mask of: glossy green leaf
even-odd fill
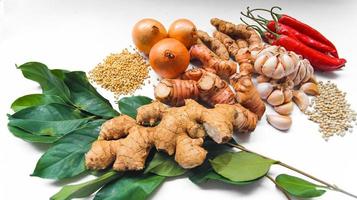
[[[15,136],[24,140],[24,141],[36,143],[52,143],[59,139],[61,137],[55,136],[47,136],[35,135],[31,133],[21,129],[17,127],[15,127],[8,125],[8,128],[11,133]]]
[[[53,103],[66,103],[58,96],[53,95],[37,94],[29,94],[31,95],[26,95],[21,97],[17,99],[12,103],[11,108],[16,112],[29,107],[43,105]]]
[[[137,108],[139,108],[141,106],[148,104],[152,102],[152,99],[149,98],[144,96],[133,96],[129,97],[125,97],[119,100],[118,105],[119,105],[119,109],[121,113],[129,116],[135,119],[137,114]]]
[[[148,198],[164,181],[165,177],[153,174],[149,174],[141,175],[135,174],[137,175],[125,175],[120,179],[109,184],[102,188],[95,196],[94,200],[144,200]]]
[[[173,159],[173,158],[162,152],[156,152],[153,158],[149,163],[144,172],[145,173],[149,173],[149,172],[162,176],[169,177],[178,176],[183,174],[187,171],[186,170],[179,166]]]
[[[326,190],[320,189],[322,187],[297,177],[288,175],[286,174],[280,174],[280,175],[276,177],[276,181],[279,186],[291,195],[296,197],[303,198],[309,198],[318,197],[322,195],[326,192]]]
[[[44,94],[51,95],[55,95],[61,97],[64,101],[69,102],[70,102],[70,92],[69,90],[62,80],[60,80],[57,76],[53,75],[46,65],[43,64],[38,62],[28,62],[18,67],[22,72],[25,77],[31,80],[35,81],[39,83],[42,89]]]
[[[80,109],[101,117],[107,118],[111,118],[120,115],[116,110],[115,111],[109,101],[100,95],[96,90],[89,82],[87,78],[85,73],[80,71],[75,72],[69,72],[64,74],[64,79],[65,83],[70,90],[71,98],[72,102]]]
[[[119,178],[121,175],[120,173],[113,171],[109,171],[103,175],[93,180],[83,183],[75,185],[69,185],[65,186],[57,193],[50,198],[52,200],[69,200],[75,198],[79,198],[86,197],[90,195],[95,192],[106,184],[114,180]]]
[[[214,171],[226,178],[227,178],[233,181],[251,181],[261,177],[265,175],[269,170],[271,165],[275,163],[275,161],[264,158],[255,154],[241,151],[242,152],[228,152],[220,155],[210,161]]]
[[[212,167],[208,161],[205,161],[202,165],[195,168],[191,170],[191,172],[189,176],[189,179],[194,183],[198,185],[202,184],[208,181],[217,181],[229,184],[236,185],[246,185],[254,182],[256,180],[252,181],[232,181],[216,173],[212,168]]]
[[[51,103],[53,104],[42,105],[28,108],[21,110],[10,116],[10,120],[9,125],[17,127],[36,135],[58,136],[62,136],[76,129],[87,122],[91,118],[82,114],[77,110],[72,107],[63,104]]]
[[[58,180],[66,178],[73,177],[85,171],[86,171],[84,155],[89,151],[92,143],[97,139],[100,130],[100,126],[104,123],[105,120],[97,120],[88,123],[82,128],[76,130],[60,139],[50,148],[46,152],[40,159],[37,164],[35,169],[32,175],[44,178],[53,179]]]

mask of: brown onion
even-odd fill
[[[178,40],[184,44],[188,49],[193,45],[197,43],[197,39],[198,39],[196,26],[189,20],[187,19],[179,19],[175,21],[170,25],[168,33],[170,38],[174,38]]]
[[[149,57],[150,64],[156,73],[161,76],[165,78],[175,78],[177,77],[186,70],[189,64],[190,59],[189,52],[183,44],[177,40],[172,38],[167,38],[160,41],[153,46],[150,52]]]
[[[159,41],[167,37],[167,32],[164,26],[159,22],[153,19],[147,18],[145,18],[136,23],[133,28],[132,33],[132,38],[135,45],[137,49],[143,52],[148,55],[152,46],[153,46]]]

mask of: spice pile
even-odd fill
[[[334,135],[344,136],[347,131],[352,132],[353,125],[353,121],[357,121],[356,120],[357,113],[351,109],[345,98],[346,93],[339,90],[335,84],[328,81],[327,83],[319,82],[318,84],[320,95],[316,96],[311,102],[309,109],[305,112],[309,117],[309,119],[319,124],[320,128],[319,131],[323,134],[323,138],[327,140],[330,137]]]
[[[97,65],[93,70],[89,72],[89,78],[96,83],[102,87],[114,93],[117,98],[120,95],[124,95],[133,93],[133,92],[141,87],[144,83],[144,80],[149,77],[149,65],[143,57],[137,52],[132,53],[125,49],[121,53],[111,54],[105,58],[103,62]]]

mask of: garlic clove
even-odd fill
[[[294,70],[295,68],[295,64],[292,58],[286,53],[283,54],[279,56],[280,61],[283,65],[284,66],[286,75],[287,75],[291,74]]]
[[[268,55],[264,54],[262,54],[258,55],[258,56],[254,63],[254,68],[256,73],[262,74],[262,67],[268,58],[269,58]]]
[[[287,89],[283,91],[284,95],[284,103],[292,102],[291,101],[293,97],[293,93],[292,90],[288,89]]]
[[[263,99],[267,99],[269,95],[270,95],[273,90],[273,85],[271,83],[267,82],[265,82],[257,84],[256,88],[259,93],[261,98]]]
[[[309,105],[309,100],[308,96],[302,91],[300,90],[298,91],[294,91],[293,94],[293,100],[297,106],[298,106],[300,110],[304,112],[307,108]]]
[[[273,79],[280,79],[284,77],[285,75],[285,70],[282,64],[282,63],[279,62],[272,76]]]
[[[282,91],[278,89],[279,90],[274,90],[269,96],[267,100],[268,103],[273,106],[277,106],[283,104],[284,102],[284,95]]]
[[[269,57],[265,62],[262,67],[262,72],[265,76],[272,77],[273,74],[278,63],[278,60],[276,56],[271,56],[273,57]]]
[[[317,84],[310,82],[306,82],[308,83],[304,83],[300,88],[300,90],[301,90],[305,93],[309,95],[311,95],[315,96],[319,94],[318,88]]]
[[[274,127],[275,128],[281,130],[288,130],[291,126],[292,122],[291,117],[287,116],[277,115],[267,115],[267,119],[268,123]]]
[[[294,105],[293,107],[293,102],[290,101],[290,102],[284,104],[279,106],[275,106],[274,109],[276,112],[282,115],[288,115],[292,113],[293,109]]]

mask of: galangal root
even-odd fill
[[[223,60],[217,57],[213,54],[209,48],[202,44],[197,44],[193,46],[192,46],[190,50],[190,53],[191,59],[197,59],[202,63],[202,67],[205,69],[209,69],[214,70],[217,75],[223,79],[228,80],[230,76],[237,72],[237,67],[236,62]]]
[[[173,106],[180,106],[184,105],[184,99],[190,99],[199,100],[207,105],[212,107],[217,104],[236,104],[235,95],[226,82],[219,77],[215,74],[211,72],[207,71],[203,69],[197,68],[185,72],[181,77],[181,79],[165,79],[161,80],[155,88],[154,93],[155,97],[160,101],[166,104]]]
[[[242,39],[247,41],[248,43],[249,52],[251,53],[254,58],[257,53],[257,52],[264,48],[264,44],[260,36],[253,28],[251,28],[244,24],[239,24],[237,25],[217,18],[213,18],[212,20],[211,18],[211,24],[216,27],[217,31],[221,32],[235,39]]]
[[[94,170],[105,169],[112,165],[113,169],[118,171],[135,170],[142,170],[145,166],[145,162],[151,148],[155,146],[157,150],[165,152],[170,155],[175,154],[175,159],[179,165],[185,168],[192,168],[200,165],[204,162],[207,152],[202,146],[206,134],[210,137],[217,143],[224,143],[230,141],[234,131],[243,132],[254,130],[257,122],[257,117],[239,105],[217,104],[213,109],[207,109],[193,100],[185,100],[185,106],[179,107],[168,107],[160,102],[154,102],[139,108],[136,121],[125,115],[120,116],[107,121],[102,126],[98,139],[93,143],[91,148],[85,156],[86,168]],[[149,123],[152,124],[161,121],[156,127],[145,127],[139,124]]]
[[[217,39],[208,35],[209,34],[203,31],[199,30],[197,32],[198,38],[214,52],[220,59],[225,60],[229,60],[230,57],[228,51],[225,46],[224,44],[223,44]]]

